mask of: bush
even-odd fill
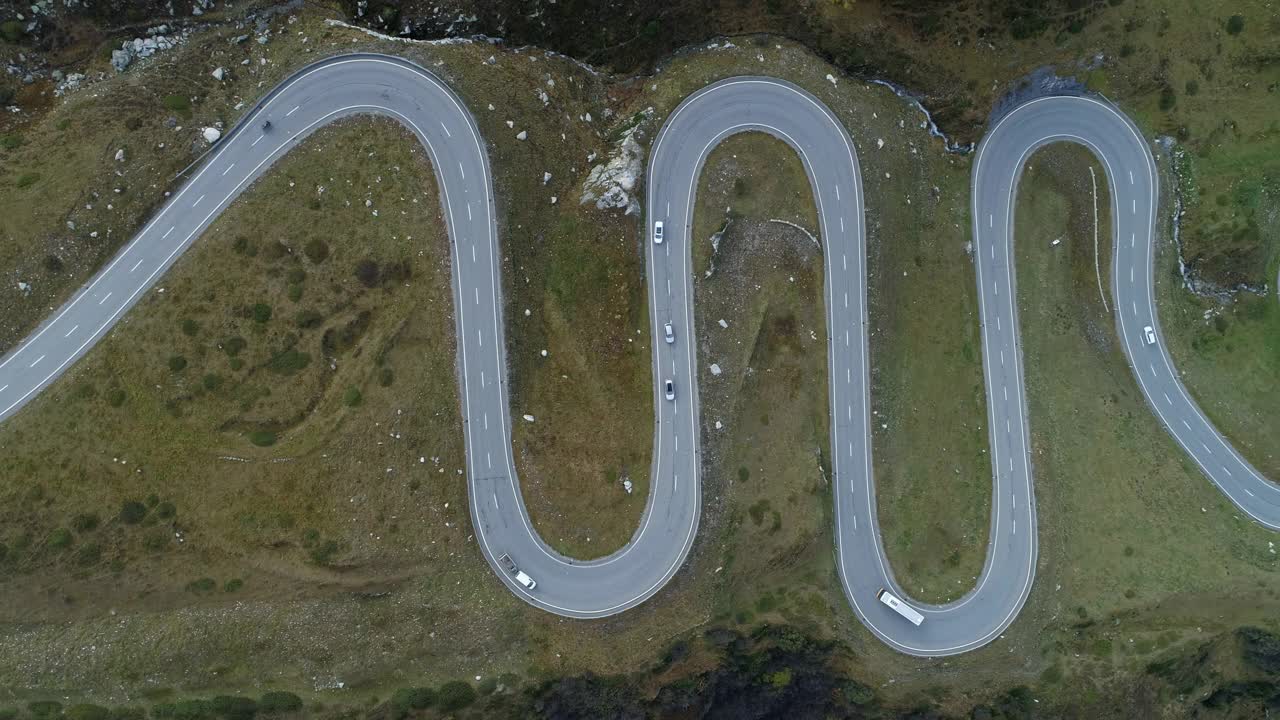
[[[176,507],[171,501],[163,501],[157,506],[155,511],[158,518],[163,519],[172,519],[176,514]]]
[[[477,696],[475,691],[470,684],[464,681],[451,681],[442,685],[437,695],[438,708],[445,713],[453,712],[466,707],[473,703]]]
[[[230,357],[235,357],[248,345],[244,338],[238,336],[234,336],[223,342],[222,347],[223,351]]]
[[[147,507],[134,499],[123,502],[119,515],[121,521],[127,524],[134,525],[140,523],[145,517],[147,513]]]
[[[276,433],[264,430],[249,432],[248,437],[250,442],[259,447],[268,447],[274,445],[277,439]]]
[[[111,709],[111,720],[146,720],[146,713],[144,709],[139,707],[119,707]]]
[[[202,577],[187,584],[186,589],[191,592],[199,594],[211,592],[217,589],[217,584],[214,579],[207,577]]]
[[[165,108],[186,118],[189,118],[191,114],[191,103],[189,98],[183,95],[171,94],[163,98],[162,102]]]
[[[23,140],[20,136],[12,134],[6,134],[4,135],[0,135],[0,148],[7,150],[15,150],[23,144]]]
[[[254,321],[258,323],[266,323],[272,318],[272,310],[271,306],[264,303],[256,303],[251,310],[251,314]]]
[[[299,284],[292,284],[288,286],[287,293],[288,299],[293,302],[299,302],[303,295],[303,287]]]
[[[1231,35],[1239,35],[1244,29],[1245,20],[1243,16],[1237,14],[1230,17],[1226,24],[1226,30]]]
[[[41,177],[35,173],[25,173],[18,177],[15,184],[20,189],[28,187],[37,182]]]
[[[92,531],[99,527],[100,523],[100,517],[95,513],[82,513],[75,516],[72,520],[72,527],[76,532],[83,533]]]
[[[187,365],[187,360],[182,355],[174,355],[169,358],[168,363],[169,369],[173,372],[179,372],[185,369]]]
[[[296,316],[295,323],[299,329],[311,329],[319,326],[323,321],[323,316],[317,311],[313,309],[307,309],[299,312]]]
[[[159,720],[201,720],[212,717],[213,712],[211,703],[207,700],[194,699],[180,701],[173,703],[163,703],[153,706],[151,715]]]
[[[421,710],[431,707],[434,703],[436,698],[435,693],[432,689],[423,687],[401,689],[396,691],[390,700],[391,707],[401,718],[411,710]]]
[[[197,322],[192,319],[188,318],[182,321],[181,325],[181,329],[184,334],[190,337],[193,337],[199,333],[199,326]]]
[[[393,384],[394,378],[394,374],[392,369],[388,367],[385,367],[380,370],[379,377],[379,384],[383,387],[389,387]]]
[[[304,253],[313,264],[322,264],[329,256],[330,250],[327,244],[322,240],[315,238],[308,242],[304,249]]]
[[[350,407],[357,407],[362,401],[362,395],[359,389],[353,386],[348,388],[344,394],[343,402]]]
[[[23,22],[11,19],[0,23],[0,37],[11,43],[18,43],[22,38],[24,34]]]
[[[339,553],[340,547],[336,541],[332,540],[328,540],[313,548],[310,554],[312,560],[315,564],[323,566],[328,564],[333,557]]]
[[[45,718],[53,718],[61,715],[63,706],[58,701],[33,701],[28,703],[27,708],[30,715],[37,720],[42,720]]]
[[[290,376],[306,368],[311,360],[309,353],[300,352],[294,348],[289,348],[273,356],[267,363],[267,368],[276,374]]]
[[[306,278],[306,271],[299,267],[296,267],[289,270],[286,276],[287,282],[291,284],[302,284]]]
[[[232,593],[236,592],[242,588],[244,584],[244,580],[237,578],[229,579],[224,585],[223,590],[226,593]]]
[[[277,714],[295,712],[302,709],[303,704],[301,698],[293,693],[285,691],[272,691],[263,695],[259,701],[259,712],[265,714]]]
[[[65,268],[63,261],[57,255],[51,254],[44,259],[43,263],[45,270],[51,274],[60,274]]]
[[[119,388],[115,388],[110,391],[107,397],[109,405],[114,408],[118,408],[122,406],[127,398],[127,396],[124,390]]]
[[[80,547],[77,551],[75,557],[76,564],[82,567],[89,567],[100,563],[102,552],[100,547],[95,543],[89,543]]]
[[[258,711],[257,703],[252,698],[231,696],[217,696],[212,699],[211,703],[214,713],[228,720],[251,720]]]
[[[14,720],[18,715],[17,709],[11,708],[0,708],[0,720]]]
[[[1160,110],[1167,112],[1173,109],[1176,105],[1177,98],[1175,92],[1171,86],[1166,85],[1161,90],[1159,100],[1159,106]]]
[[[354,272],[356,278],[367,288],[372,288],[377,285],[380,277],[380,271],[377,262],[371,259],[366,258],[358,263]]]
[[[50,533],[47,539],[47,544],[51,549],[58,550],[64,549],[71,545],[73,538],[72,533],[66,528],[57,528]]]
[[[205,375],[202,379],[203,386],[206,390],[213,391],[219,388],[223,384],[223,379],[218,375],[210,373]]]
[[[111,720],[112,714],[108,708],[92,704],[76,704],[67,709],[64,717],[68,720]]]

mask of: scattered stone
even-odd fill
[[[516,135],[516,139],[522,141],[527,139],[527,131],[522,130]]]
[[[18,281],[17,286],[18,290],[25,294],[30,294],[31,286],[30,284],[22,281]]]
[[[531,423],[535,421],[535,417],[534,416],[529,414],[526,414],[522,416],[524,420]]]
[[[877,149],[882,149],[884,145],[885,144],[883,139],[878,137],[877,142]]]
[[[552,173],[544,171],[543,179],[542,183],[544,186],[548,184],[552,177]]]
[[[177,118],[173,116],[169,116],[164,122],[165,126],[171,129],[176,128],[177,124]]]
[[[506,124],[509,129],[513,129],[514,127],[514,121],[510,120],[506,120]]]
[[[713,362],[710,366],[710,370],[713,376],[719,376],[722,371],[719,365]]]
[[[715,428],[718,429],[722,429],[723,425],[721,421],[717,420],[715,423]]]
[[[225,70],[221,67],[217,67],[210,73],[215,80],[220,81],[224,80],[225,74]]]
[[[115,154],[114,158],[116,162],[123,162],[125,158],[125,152],[122,148],[117,150]]]
[[[207,143],[212,144],[218,141],[221,136],[221,132],[218,128],[210,127],[205,127],[202,134]]]
[[[623,486],[628,495],[632,493],[633,485],[629,479],[623,481]]]
[[[833,86],[837,84],[837,80],[836,79],[833,75],[828,73],[825,78],[834,85]]]
[[[545,348],[540,351],[540,355],[544,358],[548,356],[548,352]]]
[[[552,205],[556,204],[558,199],[557,196],[551,196],[550,201]]]
[[[723,319],[719,319],[721,320],[718,320],[719,325],[723,328],[728,328],[728,323]]]

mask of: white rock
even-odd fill
[[[548,184],[552,177],[552,173],[544,171],[543,180],[543,185]]]
[[[212,127],[205,127],[202,133],[205,140],[211,144],[219,140],[221,136],[221,132],[219,129]]]
[[[527,138],[527,132],[523,130],[516,135],[516,139],[523,141]]]
[[[514,127],[514,121],[510,120],[507,120],[506,123],[509,129]]]
[[[487,109],[491,111],[493,111],[495,108],[493,104],[491,103],[490,102],[487,106]]]
[[[543,357],[547,357],[548,356],[548,352],[545,348],[540,351],[540,355]]]
[[[722,373],[720,366],[714,362],[710,367],[710,370],[713,376],[718,376]]]
[[[718,322],[721,327],[723,328],[727,328],[728,324],[724,319],[720,319]]]
[[[591,115],[588,111],[584,116],[585,121],[589,123],[593,120]]]
[[[215,80],[222,81],[225,75],[225,71],[223,67],[219,67],[214,69],[211,73]]]
[[[550,203],[553,205],[557,203],[558,198],[555,196],[551,196]]]
[[[837,82],[835,77],[831,74],[827,74],[825,78],[835,86]]]
[[[630,480],[624,480],[623,485],[625,491],[629,494],[631,494],[633,486]]]
[[[722,429],[723,425],[721,421],[717,420],[715,423],[715,428],[718,429]]]
[[[877,141],[877,148],[879,149],[883,148],[884,144],[885,144],[883,139],[878,138]]]
[[[531,313],[530,309],[525,309],[524,311],[524,315],[527,317],[531,315]]]
[[[115,161],[120,162],[124,161],[125,157],[125,153],[122,148],[118,149],[114,157]]]
[[[536,421],[534,416],[529,414],[525,414],[524,416],[523,414],[523,419],[528,422],[532,422]]]

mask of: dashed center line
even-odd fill
[[[172,233],[176,226],[171,226],[165,233],[162,237],[162,239],[165,239]]]
[[[195,207],[199,205],[206,196],[206,195],[202,194],[193,204],[192,207]]]
[[[143,263],[144,259],[140,259],[131,267],[130,272],[131,273],[137,270],[138,267]]]
[[[79,325],[77,324],[69,330],[64,334],[64,338],[68,337],[78,329]]]
[[[222,176],[226,176],[230,171],[232,169],[235,167],[235,163],[232,163],[223,171]]]
[[[462,179],[465,180],[466,176],[465,175],[465,171],[461,162],[459,162],[458,165]]]
[[[265,136],[266,135],[261,135],[260,137],[255,140],[251,143],[251,147],[256,146]]]
[[[41,355],[33,362],[29,366],[29,368],[33,368],[41,362],[47,355]]]
[[[102,305],[104,303],[110,298],[113,293],[109,291],[99,302],[98,305]]]
[[[442,120],[440,124],[442,128],[446,134],[446,136],[451,138],[452,137],[451,133],[448,128]]]
[[[285,114],[285,117],[288,117],[298,110],[300,108],[300,104],[299,106],[296,106],[290,110]]]

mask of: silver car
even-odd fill
[[[665,343],[672,344],[675,342],[675,336],[672,323],[668,322],[664,324]]]
[[[668,379],[664,383],[665,393],[665,398],[669,401],[674,401],[675,395],[674,384],[672,380]]]

